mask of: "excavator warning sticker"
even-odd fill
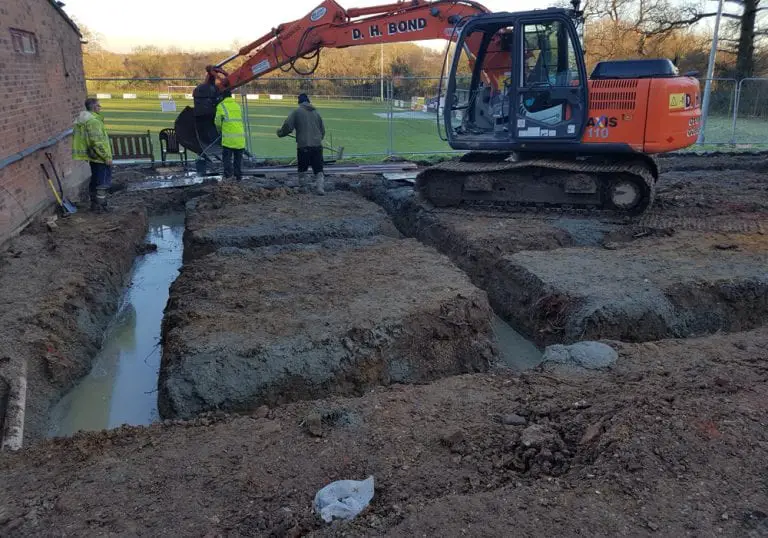
[[[669,110],[686,109],[686,94],[682,93],[677,93],[675,94],[670,94],[669,99]],[[688,96],[688,101],[690,98]]]
[[[254,65],[251,69],[253,75],[257,75],[263,72],[268,70],[270,68],[270,64],[269,60],[265,59]]]

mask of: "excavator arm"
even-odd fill
[[[295,64],[298,59],[318,59],[321,48],[342,48],[362,45],[442,39],[450,40],[457,32],[454,28],[468,17],[490,12],[486,8],[476,2],[465,0],[410,0],[365,8],[345,9],[333,0],[326,0],[304,18],[280,25],[264,36],[242,48],[237,53],[215,66],[209,66],[206,71],[216,79],[216,86],[220,89],[233,89],[277,69],[293,70],[304,77],[312,73],[298,71]],[[246,61],[238,68],[229,73],[223,69],[226,64],[240,57],[247,57]]]
[[[320,52],[324,48],[342,48],[364,45],[441,39],[454,41],[459,33],[457,27],[473,16],[490,13],[487,8],[470,0],[401,0],[397,2],[364,8],[345,9],[333,0],[325,0],[303,18],[280,25],[255,41],[243,47],[236,53],[215,65],[206,67],[206,82],[198,86],[195,92],[195,108],[187,107],[178,117],[175,124],[178,139],[186,147],[201,156],[219,156],[218,135],[212,121],[212,112],[223,91],[234,89],[278,69],[285,71],[292,70],[303,76],[310,75],[318,65]],[[310,72],[301,72],[295,64],[299,59],[316,60]],[[238,67],[228,72],[224,67],[242,57],[245,61]],[[470,39],[464,46],[474,53],[481,44]]]

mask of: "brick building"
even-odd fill
[[[0,243],[16,233],[32,218],[56,202],[39,164],[45,163],[51,174],[44,152],[52,153],[59,172],[65,175],[64,191],[71,199],[75,199],[90,175],[86,164],[71,160],[71,129],[77,113],[83,109],[86,92],[79,30],[55,0],[1,1],[0,6],[0,143]]]

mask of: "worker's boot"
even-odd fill
[[[98,211],[99,206],[98,201],[97,194],[97,190],[91,186],[89,189],[90,211],[94,212]]]
[[[104,188],[98,187],[96,193],[97,205],[98,207],[97,212],[110,212],[111,210],[108,204],[108,188]]]
[[[308,184],[309,175],[308,172],[299,172],[298,175],[298,182],[299,188],[306,188]]]
[[[324,184],[324,172],[320,172],[315,175],[316,185],[316,191],[318,195],[325,195]]]

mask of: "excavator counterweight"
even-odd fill
[[[697,139],[701,112],[698,80],[678,73],[673,63],[665,59],[600,62],[588,77],[577,25],[581,17],[576,0],[573,11],[558,8],[512,13],[493,13],[474,1],[412,0],[347,11],[332,0],[326,0],[303,18],[279,26],[216,66],[208,66],[206,82],[198,87],[194,109],[184,110],[177,121],[178,138],[195,153],[216,154],[216,134],[205,115],[220,92],[235,88],[279,68],[295,69],[297,59],[317,59],[322,48],[436,39],[450,40],[454,45],[440,92],[438,115],[451,148],[467,152],[462,159],[426,168],[417,179],[417,189],[423,198],[439,206],[480,205],[510,208],[526,206],[607,210],[629,215],[643,213],[652,205],[658,173],[653,155],[692,146]],[[243,64],[231,72],[224,71],[226,63],[244,56]]]

